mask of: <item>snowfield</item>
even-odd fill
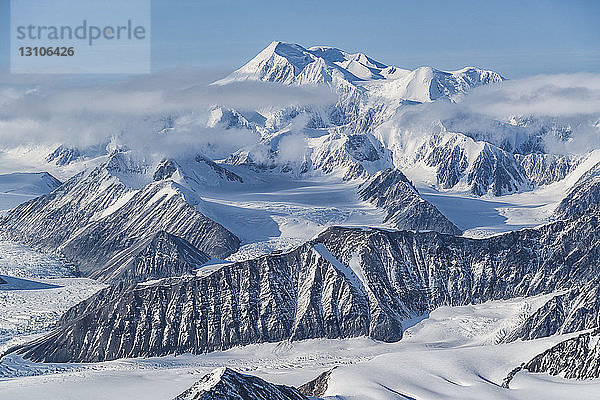
[[[35,364],[12,355],[4,359],[0,365],[0,398],[26,400],[44,398],[49,400],[142,398],[152,400],[173,398],[211,370],[224,366],[280,384],[300,385],[335,366],[325,398],[378,400],[397,399],[561,399],[570,398],[576,389],[578,399],[595,399],[600,388],[600,381],[573,381],[547,375],[522,372],[516,375],[509,390],[500,386],[508,373],[515,367],[569,336],[563,335],[533,341],[496,345],[504,332],[510,329],[553,295],[548,295],[457,307],[441,307],[406,331],[404,339],[396,343],[384,343],[365,338],[329,340],[325,339],[253,345],[201,355],[187,355],[140,359],[131,359],[89,364]]]
[[[6,283],[0,285],[0,354],[14,346],[32,339],[46,332],[52,328],[62,313],[72,306],[89,297],[105,285],[90,279],[74,277],[73,270],[55,257],[40,253],[28,247],[9,241],[0,241],[0,276]]]

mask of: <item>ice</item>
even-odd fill
[[[105,285],[90,279],[74,277],[74,270],[62,262],[56,257],[40,253],[30,248],[11,241],[0,241],[0,276],[6,283],[0,285],[0,354],[11,347],[29,340],[49,330],[67,309],[90,296]]]

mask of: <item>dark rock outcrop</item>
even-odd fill
[[[302,395],[298,390],[292,387],[281,385],[276,385],[254,376],[242,374],[227,368],[219,368],[206,375],[198,381],[191,387],[178,396],[174,400],[273,400],[309,400],[306,396]]]
[[[118,282],[135,283],[147,281],[152,279],[190,274],[195,269],[209,261],[211,257],[198,249],[185,240],[161,230],[155,235],[142,242],[139,246],[128,249],[116,257],[113,261],[108,263],[102,270],[92,274],[92,278],[107,282]]]
[[[568,379],[587,379],[600,378],[600,330],[596,329],[595,331],[584,333],[578,336],[564,341],[538,355],[523,366],[523,369],[536,373],[548,373],[552,375],[560,375]]]
[[[397,229],[418,231],[429,230],[456,235],[460,235],[463,232],[450,221],[433,205],[421,197],[417,190],[401,171],[394,169],[387,169],[377,173],[363,184],[359,190],[360,198],[388,211],[384,222],[392,221]]]
[[[324,372],[317,377],[313,380],[306,383],[298,387],[298,390],[303,394],[310,397],[323,397],[328,388],[330,375],[335,369],[336,367],[333,368]]]

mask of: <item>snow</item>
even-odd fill
[[[464,236],[471,237],[485,237],[511,231],[538,226],[550,222],[552,214],[560,202],[585,173],[600,161],[600,150],[595,150],[589,153],[576,168],[563,179],[557,182],[528,191],[507,195],[493,197],[489,196],[476,197],[464,191],[439,191],[431,186],[430,176],[417,169],[409,170],[407,174],[413,182],[423,197],[437,207],[443,214],[460,228],[464,230]]]
[[[288,342],[253,345],[202,355],[188,355],[87,364],[34,364],[12,354],[0,361],[0,399],[103,399],[126,398],[168,399],[174,397],[215,367],[228,366],[277,383],[299,385],[336,365],[327,394],[333,399],[530,399],[589,398],[597,398],[600,381],[573,382],[543,374],[517,373],[509,391],[499,386],[510,370],[568,336],[563,335],[532,341],[501,344],[502,338],[548,299],[548,295],[457,307],[444,307],[403,321],[404,339],[397,343],[382,343],[366,338]],[[224,172],[194,158],[177,160],[177,169],[168,184],[146,204],[150,208],[176,194],[225,227],[243,240],[239,251],[224,260],[214,258],[194,271],[197,276],[205,276],[232,262],[252,258],[276,251],[286,251],[305,242],[332,225],[390,228],[382,222],[386,213],[358,199],[356,192],[358,181],[341,180],[353,160],[344,147],[348,138],[334,128],[303,129],[313,165],[321,161],[335,171],[328,176],[314,170],[307,174],[285,174],[237,166],[225,166],[245,181],[223,179]],[[367,92],[366,103],[390,108],[382,116],[391,116],[398,105],[453,97],[483,83],[502,80],[499,74],[470,67],[455,71],[442,71],[429,67],[406,70],[382,64],[361,53],[351,53],[325,46],[307,48],[291,43],[273,42],[250,62],[216,85],[246,80],[274,81],[284,84],[328,84],[351,98]],[[472,196],[464,179],[451,189],[443,190],[437,186],[436,168],[415,161],[417,150],[430,140],[440,147],[459,146],[464,152],[470,169],[480,153],[491,145],[461,134],[442,131],[441,139],[428,131],[425,135],[387,127],[372,133],[385,145],[380,158],[359,162],[370,173],[390,166],[392,150],[395,163],[413,182],[421,194],[461,229],[466,237],[484,237],[547,223],[558,203],[592,166],[600,162],[600,150],[591,151],[563,181],[506,196]],[[7,282],[0,285],[0,352],[46,333],[66,310],[105,286],[99,282],[74,276],[72,269],[59,259],[12,242],[0,241],[0,276]],[[64,166],[44,161],[57,146],[27,145],[0,151],[0,210],[6,210],[56,188],[46,171],[63,180],[109,159],[114,162],[105,186],[120,180],[130,190],[92,217],[92,221],[108,217],[129,202],[142,186],[152,183],[154,169],[144,161],[96,154]],[[293,135],[294,120],[273,121],[274,109],[261,114],[245,111],[243,123],[248,132],[280,151],[278,144]],[[363,292],[366,287],[358,251],[350,255],[347,265],[335,257],[323,244],[316,244],[313,249]],[[221,107],[210,112],[208,125],[213,128],[228,117]]]
[[[296,179],[274,174],[266,174],[250,186],[243,184],[225,188],[206,188],[202,195],[203,202],[198,207],[202,213],[220,223],[242,240],[242,245],[238,252],[228,257],[229,261],[243,260],[266,254],[276,250],[288,250],[310,239],[330,225],[342,225],[387,226],[382,223],[385,216],[384,212],[363,201],[359,200],[356,192],[359,182],[343,182],[338,177],[318,176]]]
[[[55,257],[43,254],[25,246],[9,241],[0,241],[0,277],[8,283],[0,285],[0,354],[13,346],[32,339],[49,330],[63,313],[72,306],[87,298],[105,286],[91,279],[75,278],[72,269]]]
[[[512,369],[569,336],[563,335],[538,340],[497,345],[495,341],[502,331],[514,327],[523,318],[536,310],[550,295],[456,307],[441,307],[406,331],[404,339],[396,343],[381,343],[365,337],[350,339],[323,339],[253,345],[200,355],[186,355],[141,359],[128,359],[88,364],[35,364],[13,355],[4,358],[0,366],[0,397],[4,399],[88,399],[143,398],[148,400],[173,398],[206,374],[217,368],[226,366],[243,373],[256,375],[275,384],[300,385],[335,366],[326,395],[338,399],[382,400],[387,399],[565,399],[577,392],[577,399],[595,399],[600,388],[600,381],[571,381],[542,374],[518,373],[508,390],[499,386]]]
[[[0,174],[0,210],[5,210],[10,209],[22,203],[44,194],[46,194],[57,188],[61,183],[46,172],[39,173],[20,173]]]
[[[347,280],[356,288],[361,292],[366,294],[366,287],[364,283],[364,276],[361,270],[359,276],[354,269],[346,265],[339,260],[328,250],[324,244],[319,243],[313,246],[314,250],[323,258],[331,264],[339,271],[344,274]]]

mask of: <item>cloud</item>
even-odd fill
[[[563,74],[561,75],[543,75],[511,81],[506,81],[501,84],[485,86],[474,90],[469,96],[465,96],[462,104],[471,111],[498,118],[502,118],[508,115],[534,115],[542,117],[570,117],[579,115],[592,114],[600,115],[600,74]]]
[[[219,75],[213,72],[187,70],[94,85],[89,85],[56,79],[42,78],[37,85],[22,79],[9,86],[5,78],[0,77],[0,147],[8,148],[24,144],[64,144],[78,146],[86,146],[102,142],[112,137],[127,147],[171,155],[181,152],[198,151],[211,151],[215,156],[222,156],[239,148],[258,143],[260,138],[245,129],[210,128],[206,126],[209,109],[215,105],[242,110],[264,110],[292,106],[332,104],[336,99],[329,89],[322,87],[291,87],[268,83],[244,82],[222,86],[210,85]],[[164,127],[170,128],[161,133],[156,133]],[[174,120],[175,126],[169,126]]]
[[[386,143],[399,142],[409,143],[412,137],[425,136],[444,128],[450,131],[465,133],[477,140],[485,140],[504,147],[516,148],[534,136],[542,136],[545,151],[556,153],[584,153],[593,148],[600,148],[600,74],[569,74],[567,75],[543,75],[483,86],[475,89],[451,103],[441,101],[399,108],[394,119],[377,130]]]

